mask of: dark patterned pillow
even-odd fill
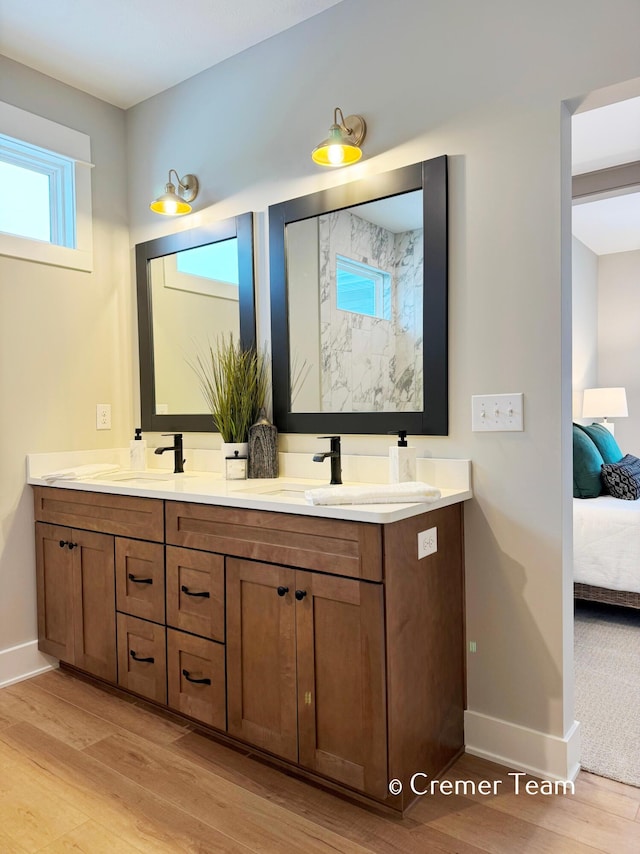
[[[640,459],[627,453],[619,463],[602,465],[602,478],[610,493],[614,497],[627,500],[637,500],[640,496]]]

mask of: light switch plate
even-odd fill
[[[499,431],[523,431],[523,393],[514,393],[510,394],[480,395],[472,395],[472,431],[478,432]]]

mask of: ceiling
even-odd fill
[[[640,160],[640,97],[636,97],[574,115],[572,121],[572,170],[574,175]],[[573,206],[573,234],[597,255],[603,255],[640,249],[640,187],[633,192],[620,194],[612,197],[577,203]]]
[[[119,107],[128,108],[232,56],[337,4],[340,0],[189,0],[180,4],[174,0],[14,0],[0,0],[0,53],[10,58]]]

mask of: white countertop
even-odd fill
[[[380,504],[314,505],[306,501],[304,490],[328,486],[327,481],[287,475],[276,479],[224,480],[219,472],[207,471],[188,471],[178,476],[165,469],[149,469],[138,473],[127,471],[125,464],[116,472],[90,478],[50,481],[44,476],[49,472],[89,463],[102,462],[120,464],[121,455],[107,459],[104,451],[99,454],[89,453],[29,455],[27,459],[27,480],[29,484],[66,489],[211,504],[319,517],[376,523],[394,522],[472,498],[470,483],[470,464],[468,460],[423,460],[423,469],[433,476],[429,480],[418,470],[418,478],[439,488],[442,496],[433,502]],[[377,481],[344,481],[345,486],[373,486]],[[436,473],[445,478],[448,471],[451,477],[449,486],[436,482]],[[280,470],[291,471],[296,468],[290,460]],[[369,471],[379,474],[376,457]],[[361,471],[365,457],[358,459]]]

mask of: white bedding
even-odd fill
[[[640,593],[640,500],[632,501],[617,499],[610,496],[601,496],[594,499],[573,499],[574,553],[574,581],[595,586],[616,590]]]

